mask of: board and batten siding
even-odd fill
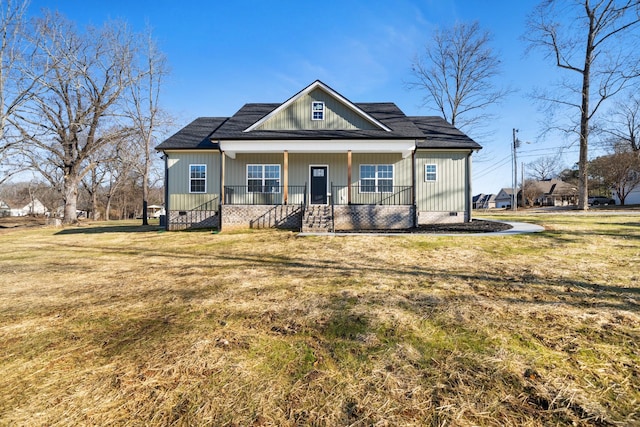
[[[180,210],[190,210],[219,197],[220,183],[220,153],[216,151],[199,151],[197,152],[167,152],[168,182],[168,192],[169,196],[168,209],[173,211]],[[194,165],[196,164],[202,164],[206,165],[206,193],[189,193],[189,165]]]
[[[468,187],[467,174],[471,172],[467,170],[468,166],[467,160],[469,152],[417,151],[415,155],[416,175],[416,203],[418,211],[443,212],[463,212],[467,210]],[[426,164],[435,164],[437,169],[437,181],[425,181],[425,168]]]
[[[324,129],[339,130],[369,130],[380,129],[334,98],[323,90],[318,88],[312,91],[308,94],[302,96],[285,109],[272,117],[256,129],[259,130],[320,130]],[[325,103],[325,116],[324,120],[311,120],[311,106],[313,101],[321,101]]]

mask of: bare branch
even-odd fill
[[[450,28],[435,32],[432,40],[426,47],[422,56],[416,56],[411,66],[411,70],[415,80],[408,83],[407,87],[425,91],[424,101],[426,106],[438,111],[450,123],[462,129],[469,128],[472,123],[478,125],[481,117],[486,118],[485,108],[501,101],[511,90],[496,87],[495,79],[500,73],[500,60],[490,47],[491,37],[489,33],[481,30],[478,23],[468,23],[458,24]],[[470,131],[477,133],[477,128]]]

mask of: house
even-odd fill
[[[247,103],[231,117],[199,117],[155,148],[163,153],[165,164],[165,187],[166,227],[171,230],[195,227],[278,227],[313,231],[383,229],[405,229],[428,223],[471,221],[471,156],[481,146],[441,118],[429,116],[407,116],[393,103],[354,103],[320,81],[316,81],[282,103]]]
[[[640,186],[634,188],[628,192],[625,198],[625,205],[640,205]],[[619,205],[621,204],[620,198],[619,198],[617,193],[614,191],[613,193],[616,204]]]
[[[509,188],[505,187],[500,190],[496,196],[495,200],[496,208],[511,208],[513,201],[513,188]]]
[[[5,201],[0,199],[0,217],[9,216],[10,216],[11,210],[10,212],[10,207]]]
[[[489,209],[496,208],[496,194],[486,194],[482,193],[473,197],[473,209]]]
[[[48,210],[39,199],[36,198],[32,199],[26,199],[14,200],[0,201],[0,216],[15,216],[13,217],[32,215],[42,215],[47,214]]]
[[[556,179],[546,179],[548,180],[535,181],[527,184],[525,188],[525,193],[528,200],[533,200],[533,204],[541,206],[561,206],[576,205],[578,198],[578,191],[575,186],[563,181]]]

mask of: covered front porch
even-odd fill
[[[271,187],[262,191],[246,186],[224,186],[224,202],[221,206],[221,228],[249,226],[251,228],[275,228],[298,229],[306,231],[367,230],[398,229],[406,229],[414,226],[415,209],[412,203],[412,186],[388,186],[381,192],[364,191],[359,184],[345,185],[331,185],[325,199],[316,198],[316,203],[312,203],[312,197],[307,192],[308,184],[300,185]]]

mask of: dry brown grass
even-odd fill
[[[299,237],[289,232],[158,232],[155,228],[113,223],[70,228],[17,229],[0,234],[0,425],[279,425],[471,426],[628,425],[640,424],[640,270],[640,216],[542,216],[520,217],[544,225],[548,231],[537,235],[496,237],[391,236]]]

